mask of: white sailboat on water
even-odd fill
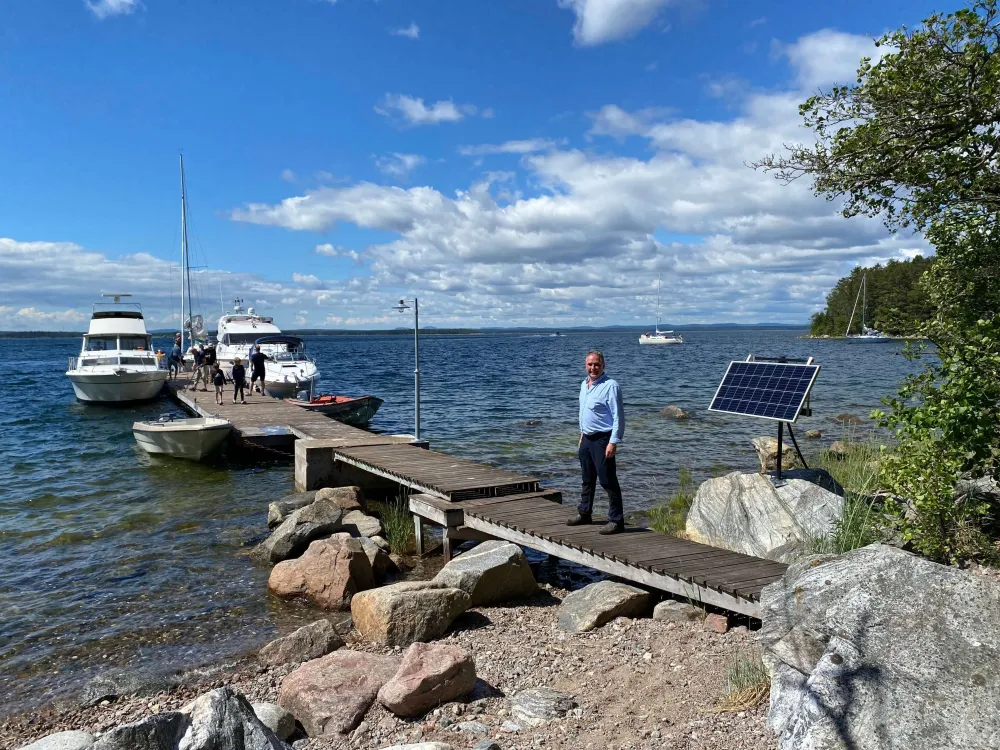
[[[890,341],[891,338],[866,325],[866,301],[867,275],[865,271],[862,276],[862,281],[848,325],[845,334],[845,338],[854,341],[861,342],[878,343]],[[862,302],[861,309],[861,333],[852,335],[850,332],[854,316],[857,309],[859,298]]]
[[[684,343],[683,338],[680,334],[676,334],[671,330],[662,331],[659,329],[660,317],[660,277],[658,274],[657,287],[656,325],[653,333],[645,333],[640,336],[639,341],[640,345],[655,345],[678,344]]]

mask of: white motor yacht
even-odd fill
[[[66,374],[72,383],[77,399],[90,403],[121,403],[147,400],[157,397],[169,373],[161,366],[152,348],[151,338],[147,333],[140,304],[120,301],[131,294],[106,294],[102,296],[114,298],[112,303],[95,303],[87,334],[83,338],[80,356],[70,358]]]
[[[218,322],[216,358],[227,367],[238,357],[247,369],[247,379],[251,377],[251,368],[248,360],[256,345],[260,345],[262,353],[268,358],[265,368],[265,390],[267,394],[279,398],[293,397],[302,391],[312,392],[320,376],[316,363],[306,355],[305,341],[297,337],[282,335],[279,327],[275,325],[272,318],[258,315],[252,306],[244,311],[242,300],[236,299],[233,313],[223,315]]]

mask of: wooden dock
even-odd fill
[[[232,386],[228,386],[221,406],[215,402],[214,387],[206,391],[188,389],[192,381],[189,376],[168,380],[166,386],[171,396],[191,412],[203,417],[221,417],[231,422],[238,437],[247,443],[264,447],[287,447],[293,445],[296,439],[315,439],[334,440],[343,445],[408,443],[413,440],[407,436],[380,435],[346,425],[321,414],[306,410],[281,400],[258,394],[249,395],[246,404],[232,403]]]
[[[759,619],[761,588],[783,576],[786,565],[637,528],[613,536],[600,536],[597,526],[567,527],[568,510],[561,505],[561,493],[542,489],[539,479],[429,450],[426,443],[416,443],[411,436],[373,434],[274,398],[251,395],[246,405],[231,403],[231,391],[222,405],[215,404],[214,391],[188,391],[189,379],[176,379],[166,384],[172,396],[194,414],[227,418],[242,441],[264,447],[295,445],[296,482],[300,489],[315,489],[331,476],[353,484],[353,477],[367,477],[386,486],[400,485],[410,489],[409,507],[414,516],[418,550],[422,552],[423,524],[427,522],[443,527],[446,556],[450,556],[452,543],[463,540],[502,539],[671,594]]]

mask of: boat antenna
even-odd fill
[[[181,279],[182,283],[181,296],[181,347],[182,357],[185,350],[185,323],[191,319],[190,302],[190,281],[188,255],[187,224],[186,215],[186,191],[184,174],[183,153],[179,154],[180,166],[181,192],[181,232],[182,258]],[[185,317],[185,302],[187,307]]]

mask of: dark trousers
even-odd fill
[[[245,381],[242,380],[238,381],[234,381],[234,389],[233,400],[236,401],[238,396],[241,401],[245,399],[244,393]]]
[[[609,498],[608,520],[617,523],[623,521],[623,505],[621,489],[617,477],[615,458],[606,458],[605,451],[609,443],[611,432],[595,433],[590,436],[583,435],[578,451],[582,472],[582,487],[581,500],[578,510],[581,514],[588,515],[592,514],[593,505],[597,481],[607,493]]]

